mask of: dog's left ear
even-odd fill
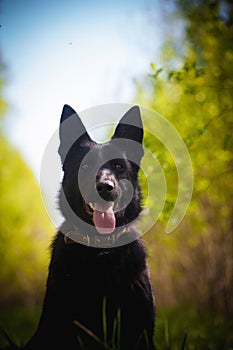
[[[112,138],[120,138],[129,139],[137,142],[142,144],[143,138],[143,127],[141,117],[140,110],[138,106],[133,106],[133,107],[129,109],[121,119],[119,123],[116,128],[115,132]]]

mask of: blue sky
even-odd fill
[[[96,105],[115,102],[132,103],[134,98],[135,88],[134,79],[139,79],[149,72],[151,62],[156,60],[160,48],[163,29],[159,14],[159,4],[154,1],[139,0],[131,1],[106,1],[52,0],[48,1],[16,0],[2,0],[1,5],[1,46],[2,58],[6,65],[4,95],[9,105],[5,120],[5,128],[8,136],[13,144],[19,149],[23,156],[35,173],[39,177],[41,159],[45,148],[53,132],[57,129],[62,108],[65,103],[71,104],[78,112]],[[154,22],[150,21],[152,10]]]

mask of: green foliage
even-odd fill
[[[147,78],[138,87],[136,101],[161,113],[175,126],[185,141],[192,159],[195,183],[192,201],[186,216],[182,223],[171,236],[164,235],[163,228],[171,212],[176,198],[177,184],[176,167],[168,152],[153,136],[146,134],[146,145],[156,153],[157,158],[164,169],[168,187],[166,205],[159,222],[146,237],[150,246],[152,276],[157,294],[159,306],[189,303],[200,309],[212,310],[228,318],[233,312],[233,299],[232,295],[233,275],[232,245],[233,229],[232,221],[233,207],[232,203],[233,185],[232,171],[233,167],[233,98],[233,3],[226,1],[206,1],[202,0],[193,2],[185,0],[176,2],[176,21],[179,15],[185,30],[179,42],[172,37],[173,29],[169,20],[169,44],[165,43],[162,56],[163,66],[151,63],[151,71]],[[180,51],[180,42],[184,45]]]
[[[0,286],[1,294],[0,305],[1,309],[14,305],[24,304],[28,306],[34,306],[37,301],[41,299],[47,268],[49,253],[48,248],[52,230],[50,223],[42,203],[39,187],[31,171],[27,166],[20,155],[2,135],[2,131],[0,128],[0,191],[1,195],[0,208],[0,257],[1,261],[0,272]],[[6,104],[4,100],[0,100],[0,111],[1,117],[6,108]],[[2,89],[2,79],[0,88]]]
[[[1,262],[0,275],[1,303],[6,306],[6,304],[20,301],[29,304],[34,304],[38,298],[43,288],[48,261],[49,252],[48,247],[49,243],[48,239],[48,235],[51,229],[47,215],[42,204],[39,187],[36,182],[32,173],[26,165],[17,151],[2,137],[0,141],[0,165],[1,169],[0,178],[0,190],[1,194],[0,211],[0,252]]]

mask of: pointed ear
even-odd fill
[[[115,132],[112,138],[123,138],[132,140],[142,144],[143,138],[143,127],[141,117],[140,110],[138,106],[133,106],[133,107],[129,109],[121,119],[119,123],[116,128]]]
[[[91,140],[86,130],[86,129],[77,113],[70,106],[66,105],[64,105],[60,121],[59,136],[60,134],[60,144],[59,151],[58,151],[61,157],[63,163],[68,152],[74,143],[79,139],[81,144],[90,141],[92,141]]]
[[[60,122],[60,124],[62,123],[68,118],[73,115],[77,115],[77,112],[70,106],[66,104],[65,104],[62,111]]]

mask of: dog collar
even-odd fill
[[[125,229],[119,233],[115,234],[103,235],[94,235],[94,236],[86,234],[81,233],[76,229],[75,229],[68,232],[64,235],[64,241],[65,245],[73,244],[78,243],[88,246],[103,248],[115,246],[118,238],[128,230],[126,229]]]

